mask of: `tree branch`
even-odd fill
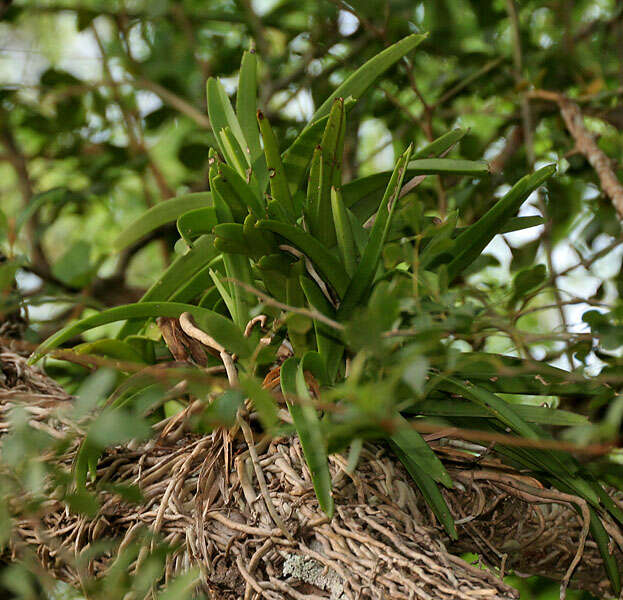
[[[611,160],[597,145],[593,136],[584,125],[582,113],[578,105],[560,93],[544,90],[532,90],[528,97],[550,101],[557,103],[568,131],[574,140],[576,149],[584,155],[597,174],[603,191],[611,200],[619,218],[623,219],[623,187],[612,169]]]

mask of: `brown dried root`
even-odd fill
[[[543,574],[567,583],[564,575],[574,572],[570,583],[606,597],[610,589],[596,545],[586,534],[586,522],[574,507],[582,502],[550,489],[487,456],[476,464],[470,453],[440,445],[435,448],[451,472],[456,488],[443,491],[457,521],[459,540],[449,541],[400,464],[381,447],[365,446],[357,470],[349,476],[346,459],[337,454],[329,458],[337,513],[330,522],[319,509],[299,442],[295,438],[255,439],[253,414],[243,422],[243,435],[229,441],[233,458],[229,471],[224,473],[226,445],[222,431],[205,436],[187,434],[163,436],[132,450],[122,447],[110,449],[98,464],[97,481],[137,484],[146,500],[139,506],[125,504],[109,492],[99,492],[102,508],[93,520],[70,513],[60,501],[51,500],[40,518],[17,521],[12,552],[19,553],[25,546],[34,548],[46,569],[58,577],[76,584],[86,577],[103,573],[114,555],[100,554],[78,568],[75,560],[97,540],[116,537],[125,548],[144,526],[178,548],[167,560],[166,579],[194,564],[201,566],[203,590],[215,599],[414,599],[515,599],[518,594],[492,573],[469,564],[445,550],[477,552],[487,564],[525,574]],[[7,431],[7,414],[12,406],[23,405],[32,417],[32,425],[60,432],[70,425],[57,417],[59,407],[71,407],[71,399],[39,371],[26,366],[22,358],[7,352],[0,354],[6,382],[0,385],[0,431]],[[615,540],[622,540],[620,529],[606,518],[605,524]],[[69,468],[76,453],[73,447],[62,461]],[[619,564],[623,564],[620,546],[612,547]]]

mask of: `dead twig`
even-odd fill
[[[597,173],[603,191],[611,200],[619,218],[623,219],[623,187],[614,173],[610,159],[597,145],[593,136],[584,125],[582,112],[576,103],[559,93],[547,90],[533,90],[527,95],[531,98],[551,101],[557,103],[566,126],[575,143],[575,149],[582,154]]]

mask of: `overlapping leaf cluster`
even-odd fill
[[[345,127],[349,109],[378,76],[416,47],[423,36],[413,35],[384,50],[344,81],[316,112],[292,145],[283,152],[266,115],[257,109],[256,55],[248,51],[243,58],[235,110],[218,79],[208,80],[208,112],[217,146],[210,151],[209,192],[187,195],[156,205],[124,232],[117,241],[119,251],[161,225],[176,221],[184,249],[138,303],[110,309],[74,323],[48,339],[39,349],[38,356],[98,325],[126,320],[116,340],[101,340],[78,350],[151,364],[166,353],[163,343],[149,332],[151,319],[191,313],[197,325],[236,357],[241,389],[246,393],[220,396],[220,407],[229,403],[236,409],[248,395],[267,430],[278,429],[276,398],[261,388],[259,378],[276,365],[278,348],[287,340],[294,354],[279,366],[281,389],[307,460],[320,506],[330,516],[334,509],[326,454],[350,449],[350,465],[355,466],[362,439],[384,439],[403,463],[449,535],[456,536],[455,525],[438,486],[453,486],[449,474],[413,425],[426,417],[469,429],[511,434],[535,441],[552,439],[554,426],[582,426],[583,417],[545,407],[512,404],[504,394],[602,396],[610,392],[598,386],[569,384],[565,372],[515,359],[463,349],[455,343],[463,334],[505,328],[486,309],[477,292],[457,284],[497,233],[533,226],[539,219],[514,217],[522,203],[555,172],[550,165],[522,178],[473,225],[460,229],[456,212],[439,222],[424,214],[417,200],[417,177],[441,174],[485,178],[487,163],[441,157],[465,134],[462,130],[451,131],[415,153],[410,145],[400,156],[393,171],[343,183],[341,169]],[[623,513],[603,490],[601,472],[580,465],[571,455],[560,451],[498,444],[495,450],[511,464],[531,473],[560,490],[584,498],[591,508],[591,533],[599,545],[615,590],[620,589],[619,575],[598,513],[605,510],[623,525]],[[247,323],[261,312],[269,317],[270,344],[259,343],[266,333],[256,328],[246,337]],[[130,386],[117,396],[129,402],[140,392]],[[320,399],[309,384],[310,374],[320,386]],[[85,478],[90,456],[81,466],[81,479]]]

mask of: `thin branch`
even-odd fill
[[[128,83],[142,89],[151,91],[160,97],[164,102],[177,110],[195,122],[199,126],[206,129],[210,129],[210,122],[208,117],[194,106],[179,96],[159,84],[141,76],[133,80],[124,80],[124,83]]]
[[[297,307],[283,303],[271,297],[255,287],[244,282],[233,278],[225,279],[241,287],[247,291],[255,295],[268,305],[272,305],[285,311],[303,315],[321,322],[339,331],[343,331],[345,329],[344,325],[332,319],[313,309],[308,309],[301,307]]]
[[[7,160],[12,166],[16,174],[18,186],[21,194],[23,207],[25,208],[29,205],[34,194],[33,186],[30,176],[26,159],[19,147],[8,125],[0,130],[0,141],[5,147]],[[30,217],[26,225],[31,253],[31,263],[46,277],[51,275],[51,269],[40,242],[38,234],[38,217],[35,211]]]
[[[478,70],[465,78],[446,92],[435,102],[434,106],[442,105],[474,81],[496,68],[504,62],[504,57],[500,57],[489,61]]]
[[[578,105],[560,93],[546,90],[532,90],[528,97],[550,101],[557,103],[568,131],[574,140],[576,149],[582,153],[596,172],[604,192],[611,200],[619,218],[623,219],[623,188],[612,168],[611,161],[608,157],[597,145],[594,138],[584,124],[582,113]]]

